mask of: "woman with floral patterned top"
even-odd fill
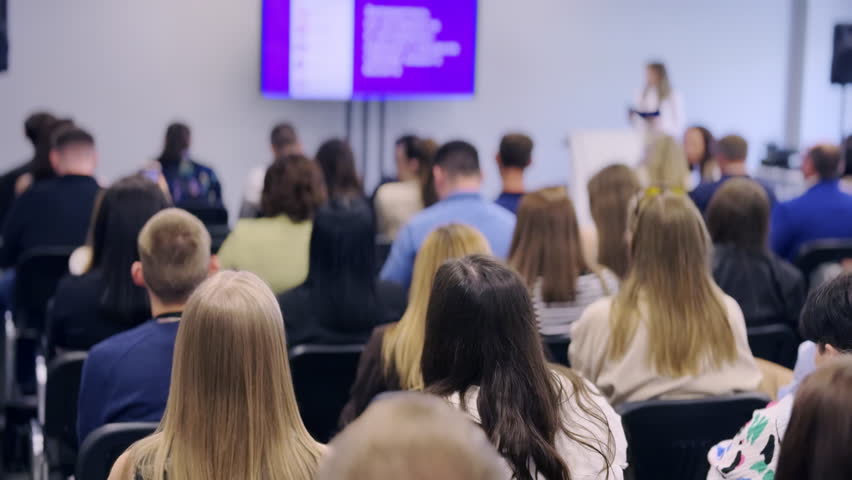
[[[795,389],[777,403],[771,404],[767,408],[755,411],[752,418],[733,439],[722,441],[708,452],[710,467],[707,480],[727,479],[732,480],[774,480],[782,444],[790,422],[797,393]],[[815,366],[819,367],[838,357],[852,357],[852,287],[852,274],[845,274],[821,286],[809,295],[802,312],[800,323],[800,330],[804,338],[816,344]]]

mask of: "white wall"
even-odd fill
[[[600,0],[481,0],[477,94],[474,100],[458,102],[404,102],[388,104],[388,143],[399,133],[413,131],[445,140],[455,136],[469,139],[479,148],[484,160],[489,196],[500,190],[492,159],[500,134],[513,128],[529,131],[536,141],[535,162],[530,175],[531,186],[567,182],[566,132],[574,128],[624,126],[625,110],[642,79],[642,65],[647,59],[662,58],[669,64],[675,87],[684,95],[689,123],[702,123],[719,132],[740,131],[752,142],[757,156],[767,141],[783,139],[787,42],[790,20],[789,2],[778,0],[717,0],[713,2],[672,0]],[[102,155],[101,173],[113,178],[129,172],[158,151],[166,122],[179,117],[193,126],[196,156],[212,164],[223,179],[228,205],[234,212],[247,168],[268,161],[266,136],[270,126],[278,119],[289,119],[298,126],[310,151],[325,137],[344,134],[343,104],[337,103],[309,103],[263,100],[258,92],[260,0],[147,0],[143,2],[10,0],[11,69],[0,77],[0,168],[5,169],[27,157],[28,147],[21,133],[21,122],[31,110],[43,107],[69,114],[96,133]]]
[[[811,0],[808,5],[806,31],[805,67],[803,73],[802,131],[801,138],[803,146],[824,141],[837,142],[840,137],[840,128],[841,86],[829,84],[832,55],[834,25],[838,23],[852,23],[852,2],[848,0]],[[845,134],[852,134],[852,86],[848,86],[846,97],[846,117]]]

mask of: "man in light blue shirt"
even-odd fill
[[[452,141],[440,147],[435,156],[433,171],[436,191],[440,200],[411,219],[399,232],[380,276],[382,280],[394,282],[409,288],[414,262],[418,250],[425,239],[435,228],[453,223],[468,225],[480,231],[488,241],[494,254],[501,258],[507,258],[515,223],[515,215],[503,208],[482,198],[480,194],[482,179],[477,150],[470,144],[463,141]]]

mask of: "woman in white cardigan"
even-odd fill
[[[744,319],[738,304],[718,288],[712,278],[709,265],[710,239],[700,214],[685,194],[649,189],[638,202],[628,227],[631,258],[631,268],[617,295],[603,299],[591,305],[573,326],[569,353],[572,366],[595,384],[612,404],[660,398],[689,398],[756,390],[763,377],[748,345]]]

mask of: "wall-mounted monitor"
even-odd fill
[[[431,98],[442,97],[468,97],[474,95],[476,55],[477,0],[263,0],[261,71],[261,91],[267,97],[305,99],[348,100]]]

